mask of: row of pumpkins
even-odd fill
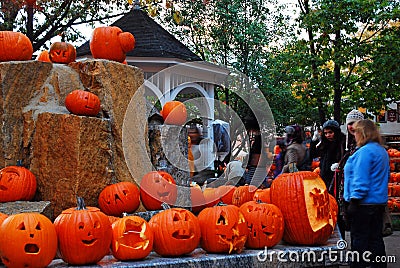
[[[92,34],[90,42],[90,48],[93,58],[98,59],[106,59],[124,63],[126,58],[126,53],[134,49],[135,45],[135,38],[131,33],[122,31],[119,27],[113,26],[104,26],[95,28]],[[0,62],[13,61],[26,61],[32,59],[33,51],[33,47],[29,38],[25,35],[23,33],[10,31],[0,31]],[[76,61],[76,50],[74,46],[67,42],[55,42],[51,44],[49,51],[45,50],[38,55],[37,60],[48,62],[67,64]]]
[[[9,267],[25,265],[43,267],[47,265],[55,258],[56,254],[68,264],[77,265],[94,264],[110,253],[118,260],[138,260],[146,258],[152,250],[164,257],[187,255],[200,245],[208,253],[240,253],[245,248],[262,249],[275,246],[282,239],[288,243],[302,245],[324,245],[333,232],[336,222],[337,203],[333,197],[329,195],[322,180],[316,173],[307,171],[283,174],[275,179],[270,189],[259,190],[252,186],[223,186],[202,192],[200,188],[193,185],[190,189],[194,208],[190,211],[183,208],[166,208],[167,203],[173,205],[176,199],[177,187],[171,175],[162,171],[152,171],[145,175],[140,184],[140,190],[134,183],[122,182],[106,186],[99,196],[99,207],[85,207],[83,199],[78,197],[77,207],[64,210],[53,223],[43,215],[36,213],[24,213],[0,216],[0,256],[4,264]],[[137,216],[121,213],[135,211],[141,200],[146,209],[163,209],[152,217],[148,222]],[[206,200],[198,201],[200,192]],[[11,167],[7,167],[0,171],[3,179],[4,170]],[[29,171],[24,170],[30,177]]]

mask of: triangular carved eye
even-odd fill
[[[22,221],[22,224],[21,222],[17,229],[20,230],[26,230],[25,225]]]
[[[173,221],[180,221],[181,219],[180,215],[178,213],[174,213]]]
[[[39,221],[35,228],[37,230],[41,230],[41,225]]]
[[[101,227],[101,225],[99,221],[95,221],[94,226],[95,229],[97,229]]]
[[[227,225],[226,215],[225,212],[221,212],[221,213],[217,221],[217,225]]]

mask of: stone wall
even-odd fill
[[[23,164],[35,174],[38,182],[36,201],[50,201],[54,217],[67,208],[76,206],[76,195],[84,197],[87,206],[97,206],[97,197],[101,190],[109,183],[120,181],[137,181],[151,169],[148,153],[147,135],[144,126],[147,121],[145,103],[141,86],[143,82],[143,72],[138,68],[106,60],[90,60],[66,65],[33,61],[0,63],[0,118],[2,126],[0,130],[0,168],[16,164],[17,160],[22,160]],[[101,112],[95,117],[77,116],[69,113],[65,107],[64,100],[67,94],[76,89],[85,89],[97,95],[101,102]],[[127,107],[139,111],[129,118],[130,125],[141,126],[128,130],[135,138],[135,142],[128,147],[136,153],[130,154],[130,161],[137,164],[128,167],[124,158],[123,131]],[[132,105],[131,99],[135,96],[134,101]]]

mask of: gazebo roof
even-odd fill
[[[127,53],[127,57],[141,57],[164,58],[174,58],[189,61],[201,61],[201,58],[195,54],[160,25],[150,18],[147,13],[139,9],[132,9],[132,10],[116,21],[110,26],[118,26],[122,31],[131,33],[134,35],[136,42],[135,48],[131,51]],[[77,56],[80,57],[87,55],[91,55],[89,40],[77,49]]]

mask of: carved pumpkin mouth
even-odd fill
[[[93,238],[95,239],[87,240],[82,240],[83,244],[88,245],[89,246],[94,244],[97,240],[98,239]]]
[[[193,238],[194,235],[193,234],[183,233],[181,232],[183,231],[175,231],[174,233],[173,231],[172,237],[174,237],[176,239],[189,239]]]
[[[157,192],[158,196],[161,197],[168,197],[170,193],[171,192]]]
[[[3,185],[0,185],[0,190],[5,191],[9,189]]]
[[[24,249],[27,254],[35,254],[39,252],[39,247],[35,244],[26,244],[24,248]]]

